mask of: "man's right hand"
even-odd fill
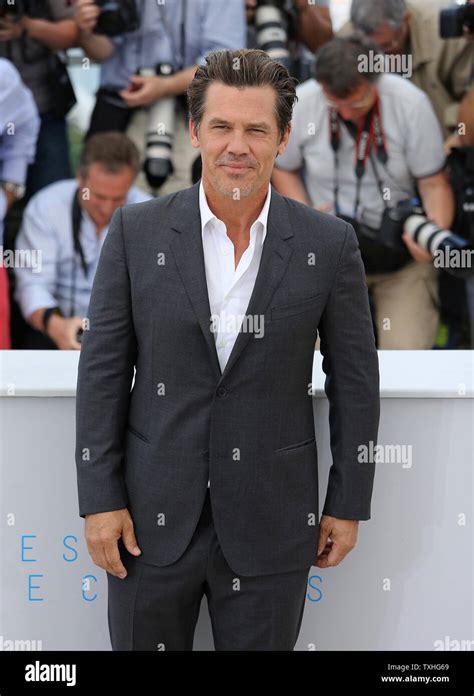
[[[65,318],[58,315],[53,314],[49,320],[47,328],[47,334],[54,342],[60,350],[81,350],[81,345],[77,340],[77,333],[79,329],[83,329],[83,322],[82,318],[77,316],[69,318]]]
[[[77,24],[81,32],[85,35],[91,35],[97,23],[98,18],[101,12],[101,8],[91,0],[77,0],[74,16]]]
[[[135,556],[141,555],[141,551],[138,546],[134,532],[133,522],[127,507],[119,510],[89,514],[85,516],[85,536],[88,549],[94,563],[116,577],[123,579],[127,576],[127,571],[121,560],[118,548],[118,541],[121,537],[126,549]]]

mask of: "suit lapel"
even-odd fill
[[[172,237],[171,246],[177,267],[198,320],[209,351],[210,358],[217,382],[224,381],[254,334],[249,332],[239,332],[223,373],[220,368],[215,343],[215,335],[211,330],[211,313],[206,279],[199,204],[199,181],[193,186],[177,193],[169,221],[170,227],[177,233]],[[293,236],[284,199],[272,185],[272,191],[268,217],[267,233],[258,273],[246,314],[255,317],[263,317],[274,293],[285,273],[292,251],[292,246],[289,242]]]

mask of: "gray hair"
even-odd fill
[[[280,63],[270,58],[264,51],[257,49],[236,49],[210,52],[205,59],[205,64],[199,65],[187,90],[187,97],[188,115],[194,122],[198,132],[204,115],[207,89],[212,82],[217,82],[240,89],[248,87],[260,87],[269,86],[273,88],[276,94],[275,115],[280,136],[283,136],[291,120],[294,103],[298,100],[296,93],[297,80],[289,74],[288,70]]]
[[[405,0],[353,0],[351,7],[351,21],[355,29],[360,31],[367,35],[372,35],[384,25],[388,25],[395,29],[399,29],[403,26],[404,17],[407,7]]]
[[[366,82],[373,84],[377,82],[380,76],[378,72],[360,71],[360,62],[363,57],[369,59],[371,53],[375,55],[381,53],[380,48],[361,35],[355,34],[351,36],[335,38],[323,45],[316,55],[314,70],[314,76],[317,81],[327,87],[328,91],[337,98],[344,99],[350,95],[361,83]]]

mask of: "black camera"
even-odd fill
[[[397,271],[413,258],[401,236],[406,233],[419,245],[435,258],[444,258],[437,266],[445,268],[451,275],[462,278],[472,274],[474,270],[474,261],[473,240],[465,238],[449,230],[444,230],[426,217],[419,199],[413,198],[399,202],[396,206],[384,210],[380,229],[372,228],[354,219],[344,215],[338,216],[353,226],[357,236],[366,273],[385,273]],[[458,265],[454,265],[451,256],[462,259]]]
[[[380,232],[380,241],[389,249],[396,251],[405,246],[401,237],[403,233],[407,233],[412,240],[435,257],[443,255],[448,262],[452,251],[461,256],[460,251],[469,259],[465,267],[461,265],[456,266],[445,263],[444,268],[453,275],[459,277],[464,277],[471,274],[474,270],[471,264],[473,255],[472,251],[473,246],[470,241],[451,231],[442,229],[435,223],[427,218],[419,200],[415,198],[399,202],[397,206],[385,209]]]
[[[93,33],[114,37],[126,33],[136,31],[140,25],[140,21],[136,5],[135,0],[95,0],[95,4],[102,9]]]
[[[409,251],[400,238],[397,238],[398,244],[395,244],[389,248],[385,242],[381,239],[380,229],[371,227],[349,216],[340,213],[338,217],[351,224],[356,233],[365,270],[367,274],[395,272],[404,266],[411,258]]]
[[[465,26],[470,34],[474,34],[474,4],[467,4],[442,10],[440,14],[440,34],[441,38],[446,39],[462,37],[464,32]]]

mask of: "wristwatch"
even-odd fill
[[[43,330],[46,335],[47,335],[47,330],[48,324],[50,319],[53,314],[56,314],[60,316],[64,316],[63,315],[59,307],[55,306],[57,307],[52,307],[47,309],[44,314],[43,317]]]
[[[24,197],[26,188],[24,185],[6,181],[0,181],[0,187],[4,189],[8,193],[12,193],[15,200],[19,200]]]

